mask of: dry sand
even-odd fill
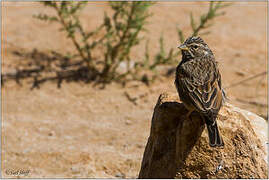
[[[160,93],[165,92],[176,93],[173,76],[168,78],[163,77],[152,85],[148,87],[140,83],[132,83],[123,88],[119,85],[113,83],[102,90],[80,82],[63,83],[61,88],[57,89],[57,84],[53,82],[44,83],[40,89],[30,90],[31,85],[29,80],[22,81],[21,86],[12,81],[6,83],[2,89],[2,171],[4,177],[15,177],[4,172],[8,170],[30,170],[26,177],[36,178],[41,177],[100,177],[112,178],[117,177],[135,178],[138,174],[144,149],[150,129],[151,118],[154,106]],[[219,62],[224,86],[225,86],[267,70],[266,27],[266,3],[260,2],[235,2],[232,6],[225,8],[226,16],[217,17],[214,21],[214,26],[210,28],[211,34],[202,37],[209,44]],[[65,38],[64,32],[57,31],[60,25],[54,24],[49,25],[31,17],[40,12],[54,13],[48,8],[44,8],[40,3],[23,2],[4,2],[2,10],[2,73],[11,72],[22,63],[27,60],[27,57],[22,58],[15,55],[13,51],[32,52],[34,48],[42,52],[48,52],[52,49],[62,53],[75,50],[72,43]],[[154,5],[150,10],[154,15],[150,19],[147,28],[149,32],[145,35],[150,41],[150,54],[154,55],[159,49],[158,42],[160,36],[163,31],[166,49],[177,47],[179,42],[176,31],[177,26],[181,27],[186,35],[191,32],[189,25],[189,14],[192,10],[197,20],[199,15],[207,10],[209,4],[200,2],[191,3],[187,2],[162,2]],[[231,103],[255,113],[263,117],[267,117],[267,76],[263,76],[226,90]],[[82,11],[81,21],[86,28],[94,28],[102,22],[104,10],[109,11],[108,3],[92,2]],[[132,50],[132,58],[143,59],[144,49],[144,43]],[[133,97],[145,96],[137,100],[138,105],[135,105],[124,96],[124,92],[128,92]],[[24,177],[24,173],[19,177]]]

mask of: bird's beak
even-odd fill
[[[188,51],[189,49],[186,45],[182,44],[183,45],[178,46],[179,49]]]

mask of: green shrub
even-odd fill
[[[65,31],[68,38],[72,40],[77,53],[84,62],[85,66],[96,73],[97,71],[98,81],[105,84],[113,81],[122,82],[124,83],[130,80],[140,80],[148,84],[158,77],[156,67],[164,65],[168,65],[175,64],[176,60],[175,59],[181,52],[170,49],[167,53],[164,47],[164,42],[162,35],[159,40],[160,50],[152,59],[150,56],[148,50],[148,40],[145,49],[145,56],[144,60],[131,60],[130,53],[134,46],[138,45],[142,40],[139,35],[143,31],[145,31],[145,26],[148,21],[148,17],[152,15],[148,11],[149,7],[154,4],[148,1],[144,2],[135,1],[129,2],[108,2],[113,12],[109,17],[105,11],[104,16],[103,23],[94,30],[87,32],[81,25],[79,18],[79,12],[86,4],[86,2],[60,2],[48,1],[42,2],[45,6],[49,6],[57,12],[55,16],[44,14],[40,14],[35,17],[41,20],[52,22],[58,22],[61,26],[61,31]],[[201,30],[206,29],[211,26],[208,22],[218,16],[225,14],[222,12],[217,14],[218,10],[228,5],[229,4],[224,5],[220,2],[211,2],[207,13],[201,15],[199,24],[197,25],[191,13],[190,16],[190,24],[192,28],[192,35],[196,35],[200,33]],[[96,51],[101,48],[103,56],[97,61],[92,52]],[[184,37],[183,32],[178,28],[179,41],[184,42]],[[121,63],[123,63],[127,66],[124,72],[118,70]],[[150,77],[142,72],[147,71],[154,72],[154,75]],[[98,39],[96,35],[101,32],[105,33]],[[207,31],[201,34],[209,33]]]
[[[52,22],[57,22],[61,24],[61,31],[66,31],[67,37],[71,39],[76,49],[78,54],[84,61],[88,68],[96,70],[98,72],[99,80],[104,83],[108,83],[114,80],[119,81],[124,79],[130,72],[130,53],[133,47],[139,44],[141,40],[138,36],[140,32],[145,30],[145,25],[149,16],[148,9],[153,3],[151,2],[140,2],[136,1],[130,2],[108,2],[113,11],[113,15],[110,18],[105,12],[103,22],[99,27],[92,31],[86,32],[81,25],[78,14],[78,12],[85,4],[85,2],[56,2],[49,1],[41,3],[52,8],[57,12],[57,16],[53,16],[45,14],[40,14],[35,17],[41,20]],[[102,67],[98,67],[91,53],[99,47],[103,48],[103,59],[99,60],[98,64],[102,64]],[[125,73],[119,73],[117,69],[122,61],[127,63],[127,69]],[[92,38],[102,30],[105,30],[105,35],[98,39]],[[89,42],[90,38],[95,39]]]

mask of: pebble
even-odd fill
[[[125,175],[121,173],[117,173],[116,172],[115,177],[121,178],[125,178]]]

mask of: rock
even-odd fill
[[[139,178],[267,178],[267,172],[266,153],[265,149],[267,126],[265,120],[257,116],[245,111],[228,104],[221,109],[218,118],[218,125],[225,144],[224,148],[213,148],[208,145],[208,137],[204,122],[200,118],[199,113],[191,113],[192,120],[185,120],[187,111],[182,103],[178,99],[177,95],[173,96],[168,94],[161,94],[155,107],[152,119],[152,123],[150,135],[145,149],[140,171]],[[256,128],[262,124],[261,128]],[[256,122],[257,127],[254,127]]]
[[[115,176],[115,177],[123,179],[124,177],[125,179],[125,174],[118,172],[120,173],[116,173]]]

